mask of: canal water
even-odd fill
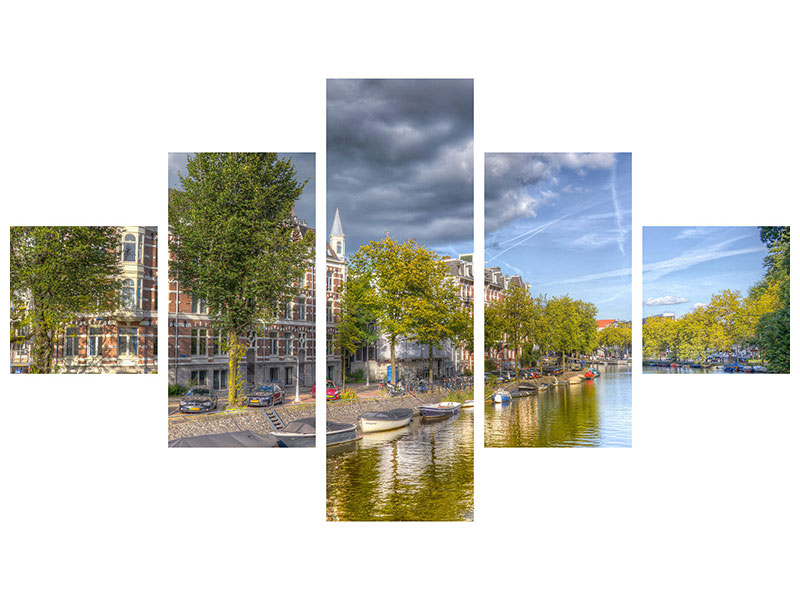
[[[391,431],[365,434],[362,439],[352,443],[328,448],[327,461],[327,520],[361,521],[374,520],[418,521],[473,521],[473,463],[474,409],[462,409],[461,413],[445,420],[429,421],[416,417],[409,426]]]
[[[608,366],[600,368],[602,375],[595,380],[573,385],[558,385],[534,395],[514,399],[508,404],[486,403],[485,408],[485,447],[631,447],[632,402],[631,369],[627,366]]]
[[[677,367],[662,367],[643,365],[642,370],[643,373],[659,373],[682,374],[755,374],[753,373],[728,373],[722,369],[714,368],[694,368],[681,366]]]

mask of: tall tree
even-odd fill
[[[762,281],[751,292],[751,296],[757,297],[771,292],[774,301],[759,317],[755,328],[755,336],[762,355],[766,360],[771,372],[786,373],[790,372],[790,229],[787,225],[779,227],[760,227],[761,241],[768,247],[768,254],[764,261],[765,275]]]
[[[90,313],[111,313],[120,305],[120,230],[116,227],[12,227],[10,238],[10,280],[11,304],[17,327],[22,325],[27,332],[16,341],[30,340],[32,346],[30,373],[52,373],[54,365],[54,352],[57,342],[57,337],[63,326],[81,314]]]
[[[514,361],[515,377],[519,376],[519,360],[523,344],[530,338],[535,312],[534,302],[527,288],[523,286],[515,286],[506,291],[501,299],[493,304],[491,311],[487,308],[492,323],[491,327],[496,328],[492,335],[499,333],[499,340],[514,350]]]
[[[305,184],[297,181],[295,169],[290,159],[280,158],[274,153],[197,153],[187,162],[187,176],[180,176],[181,190],[170,190],[169,219],[172,236],[170,240],[170,273],[194,294],[206,300],[212,325],[222,334],[229,357],[229,404],[235,406],[238,402],[241,380],[238,365],[245,352],[240,337],[253,327],[268,325],[276,319],[278,307],[299,292],[297,282],[304,272],[313,247],[313,235],[303,236],[294,219],[293,208]]]
[[[377,338],[374,324],[377,318],[376,308],[374,304],[374,296],[371,291],[369,277],[363,275],[358,276],[351,273],[344,285],[341,298],[340,308],[334,341],[334,345],[339,351],[342,358],[342,387],[346,382],[346,357],[351,356],[364,344],[374,342]]]

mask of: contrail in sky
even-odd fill
[[[617,166],[615,161],[611,171],[611,184],[612,200],[614,207],[615,217],[617,229],[617,239],[618,247],[623,256],[625,255],[624,246],[623,247],[624,237],[622,222],[621,209],[618,201],[616,189],[616,174]]]

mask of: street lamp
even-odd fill
[[[299,402],[300,398],[299,390],[300,370],[300,354],[301,348],[304,348],[306,339],[306,332],[299,332],[297,336],[297,371],[295,379],[295,402]]]

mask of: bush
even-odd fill
[[[356,392],[351,388],[343,388],[340,395],[340,399],[345,400],[352,400],[357,398]]]
[[[466,376],[472,376],[473,374],[472,370],[468,369],[464,369],[463,375]]]
[[[347,374],[347,381],[357,383],[365,383],[365,378],[364,372],[362,369],[358,369]]]
[[[168,389],[168,396],[181,396],[185,394],[189,389],[185,387],[177,384],[169,384]]]

